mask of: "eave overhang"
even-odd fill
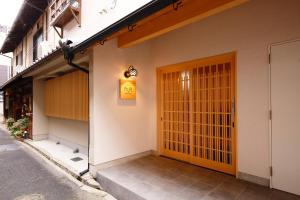
[[[84,50],[102,41],[106,40],[106,38],[123,29],[125,29],[143,19],[150,16],[168,6],[172,4],[174,4],[179,1],[177,0],[152,0],[152,1],[131,13],[123,18],[104,29],[77,45],[72,50],[74,54]]]
[[[1,54],[12,52],[21,42],[24,37],[38,19],[44,12],[48,4],[48,0],[24,0],[24,2],[21,7],[19,12],[6,38],[0,50]]]
[[[60,48],[57,49],[47,56],[44,57],[33,64],[27,68],[23,71],[19,73],[10,79],[6,82],[0,87],[0,91],[2,91],[8,87],[12,84],[17,80],[21,78],[28,73],[33,71],[41,66],[54,59],[58,58],[58,57],[63,55],[63,54]]]

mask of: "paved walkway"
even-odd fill
[[[58,144],[54,141],[47,139],[43,140],[35,141],[29,139],[25,142],[42,152],[49,157],[65,167],[70,171],[76,175],[79,176],[80,172],[85,171],[88,167],[88,159],[87,155],[84,154],[79,152],[80,153],[73,153],[74,149],[68,147],[63,144]],[[79,160],[73,161],[74,158],[78,158],[82,160]]]
[[[98,179],[104,189],[120,200],[195,200],[281,200],[300,200],[299,196],[261,186],[237,179],[235,177],[214,171],[166,158],[153,156],[148,156],[127,163],[107,168],[98,172]]]
[[[45,161],[41,159],[26,148],[16,142],[8,135],[0,129],[0,200],[90,200],[101,199],[103,197],[88,193],[80,189],[79,186],[71,181],[62,173],[49,166]]]

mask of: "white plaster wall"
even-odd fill
[[[221,54],[225,52],[237,51],[237,114],[238,118],[237,127],[237,154],[238,170],[242,172],[262,177],[268,178],[269,156],[268,101],[269,95],[268,86],[268,45],[272,43],[296,38],[300,38],[300,1],[296,0],[276,0],[275,2],[271,0],[254,0],[241,6],[217,15],[208,18],[195,24],[189,26],[175,31],[153,40],[153,61],[155,66],[161,66],[213,55]]]
[[[35,79],[33,81],[33,120],[32,129],[33,139],[36,140],[43,139],[47,138],[48,134],[48,130],[49,126],[48,121],[48,117],[44,115],[44,86],[45,84],[43,80],[39,80]]]
[[[151,1],[149,0],[117,0],[116,8],[109,10],[107,14],[100,14],[100,12],[110,0],[101,0],[103,1],[95,0],[82,0],[81,17],[81,27],[78,27],[77,21],[73,20],[64,27],[64,37],[71,39],[73,41],[80,41],[86,39],[96,33],[107,27],[122,18]]]
[[[32,30],[30,30],[27,34],[25,40],[24,38],[26,45],[25,56],[23,59],[24,63],[26,66],[27,67],[31,65],[32,65],[33,61],[33,36],[34,34]]]
[[[89,146],[88,145],[88,124],[89,123],[80,121],[64,119],[56,118],[49,117],[49,137],[54,136],[55,138],[59,138],[62,139],[62,142],[66,142],[72,144],[72,146],[76,146],[77,145],[85,147]]]
[[[269,178],[269,157],[268,101],[269,95],[268,86],[268,45],[272,43],[296,38],[300,38],[300,0],[279,0],[275,2],[271,0],[253,0],[241,6],[210,17],[196,23],[164,35],[143,44],[126,49],[118,49],[115,41],[109,42],[102,46],[94,48],[93,81],[94,102],[93,107],[93,123],[94,151],[94,165],[133,154],[156,148],[156,99],[155,68],[162,66],[233,51],[237,51],[237,113],[238,117],[237,130],[237,157],[238,171],[265,178]],[[133,102],[123,102],[118,99],[118,81],[125,69],[130,64],[135,65],[139,71],[139,75],[137,79],[137,100]]]
[[[151,61],[151,56],[150,47],[147,43],[127,49],[118,49],[116,40],[107,42],[104,46],[99,46],[94,49],[93,69],[92,78],[93,102],[95,103],[91,106],[93,109],[91,127],[94,148],[93,155],[93,164],[98,164],[156,148],[155,145],[156,123],[155,112],[155,71]],[[119,100],[119,79],[123,77],[123,73],[130,65],[134,65],[139,71],[139,75],[136,79],[137,83],[137,95],[136,100]]]

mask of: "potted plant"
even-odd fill
[[[18,130],[14,132],[14,136],[17,140],[22,141],[24,140],[22,136],[23,136],[23,132],[20,130]]]
[[[28,127],[29,123],[29,119],[27,118],[24,118],[20,119],[13,123],[9,130],[10,130],[12,136],[13,136],[18,140],[23,141],[24,137],[24,132],[27,132]]]
[[[12,124],[12,125],[9,129],[10,132],[12,136],[15,136],[15,132],[19,131],[20,129],[20,123],[17,121]]]
[[[22,132],[22,137],[26,139],[28,138],[28,130],[29,122],[29,118],[25,117],[26,118],[23,118],[19,120],[18,119],[19,123],[20,129]]]

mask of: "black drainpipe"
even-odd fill
[[[77,64],[73,63],[74,53],[73,55],[72,49],[69,45],[73,42],[69,40],[68,40],[65,42],[60,41],[59,43],[61,47],[64,54],[64,57],[67,62],[68,65],[72,67],[82,71],[88,74],[88,123],[90,123],[90,117],[89,114],[90,114],[89,107],[89,70],[85,68],[80,66]],[[85,170],[79,173],[80,177],[89,172],[90,166],[89,157],[90,159],[89,153],[90,155],[89,149],[90,151],[90,124],[88,126],[88,168]]]
[[[89,70],[87,70],[87,69],[76,64],[72,62],[73,58],[73,56],[71,53],[71,57],[69,57],[67,61],[68,65],[74,68],[76,68],[88,74],[89,74]]]

